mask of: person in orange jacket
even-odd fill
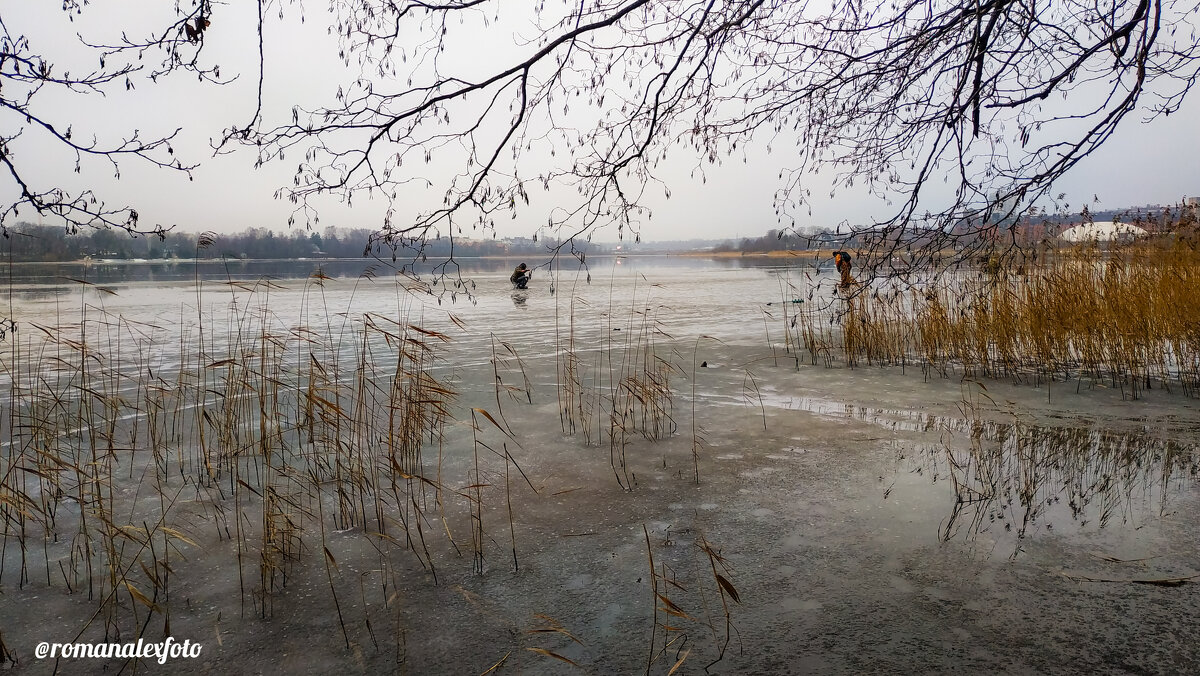
[[[851,274],[851,256],[846,251],[839,251],[834,252],[835,267],[841,276],[841,282],[840,286],[844,289],[849,287],[853,281]]]

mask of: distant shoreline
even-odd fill
[[[794,258],[811,259],[832,256],[832,250],[816,249],[807,250],[775,250],[763,252],[719,251],[702,251],[684,252],[677,254],[668,254],[691,257],[732,258],[747,258],[751,257],[762,258]]]
[[[3,262],[20,265],[132,265],[155,264],[233,263],[268,262],[323,262],[368,260],[372,257],[303,257],[281,258],[251,258],[214,257],[206,258],[89,258],[66,260],[7,260]],[[588,254],[589,257],[649,257],[656,256],[729,259],[734,258],[795,258],[809,260],[833,255],[831,250],[775,250],[766,252],[717,251],[641,252],[608,252]],[[500,260],[536,257],[540,254],[520,253],[475,256],[456,256],[454,260]]]

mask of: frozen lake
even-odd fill
[[[420,283],[362,261],[13,266],[7,293],[20,338],[0,344],[3,449],[0,476],[5,532],[0,588],[0,638],[24,673],[50,673],[56,664],[32,656],[37,642],[186,638],[204,646],[201,658],[138,666],[153,671],[276,673],[647,673],[815,673],[1065,673],[1192,672],[1200,670],[1197,540],[1200,405],[1176,391],[1151,388],[1134,401],[1102,382],[978,381],[932,375],[920,367],[831,367],[798,348],[788,320],[802,311],[836,327],[838,308],[827,263],[630,256],[536,271],[529,291],[512,291],[506,278],[519,260],[463,261],[464,285],[422,294]],[[61,661],[63,673],[94,672],[99,663]]]

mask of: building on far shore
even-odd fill
[[[1149,235],[1148,231],[1144,228],[1120,222],[1095,222],[1076,225],[1065,230],[1059,234],[1059,239],[1074,243],[1087,242],[1107,243],[1112,242],[1126,242]]]

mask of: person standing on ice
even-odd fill
[[[839,251],[834,252],[835,267],[841,276],[841,281],[840,286],[844,289],[849,288],[854,279],[851,276],[851,257],[846,251]]]

